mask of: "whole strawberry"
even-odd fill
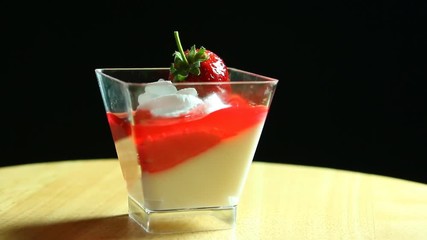
[[[177,46],[179,51],[175,51],[174,56],[174,63],[171,64],[170,71],[170,79],[174,82],[228,82],[230,81],[227,67],[221,58],[213,52],[202,47],[198,48],[194,45],[188,50],[184,51],[181,45],[178,32],[175,30],[174,34]],[[203,90],[204,94],[208,94],[210,92],[222,92],[230,90],[230,85],[226,84],[212,85],[206,86]]]

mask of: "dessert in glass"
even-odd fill
[[[278,80],[238,69],[226,67],[227,81],[176,81],[171,77],[173,69],[165,67],[160,68],[102,68],[95,70],[118,158],[127,188],[129,217],[150,233],[168,233],[227,229],[234,228],[236,222],[237,206],[262,132]]]

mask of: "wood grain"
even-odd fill
[[[253,162],[238,210],[237,227],[232,230],[166,235],[153,235],[147,234],[127,217],[127,193],[117,160],[113,159],[95,159],[21,165],[0,168],[0,239],[10,240],[23,239],[60,239],[64,240],[99,239],[261,239],[370,239],[399,240],[403,239],[420,240],[427,240],[427,184],[375,175],[325,168],[271,163]]]

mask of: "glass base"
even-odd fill
[[[222,207],[210,207],[204,208],[184,209],[162,210],[149,210],[144,208],[129,196],[128,203],[129,217],[141,226],[147,233],[170,233],[193,232],[199,231],[222,230],[234,228],[236,221],[236,206]]]

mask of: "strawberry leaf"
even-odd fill
[[[189,75],[189,74],[199,76],[201,72],[200,69],[200,63],[207,60],[209,58],[204,47],[197,49],[194,44],[190,49],[185,52],[184,51],[181,44],[177,30],[174,34],[177,46],[179,50],[174,52],[174,62],[170,68],[170,73],[174,76],[173,80],[178,81],[185,81]]]

